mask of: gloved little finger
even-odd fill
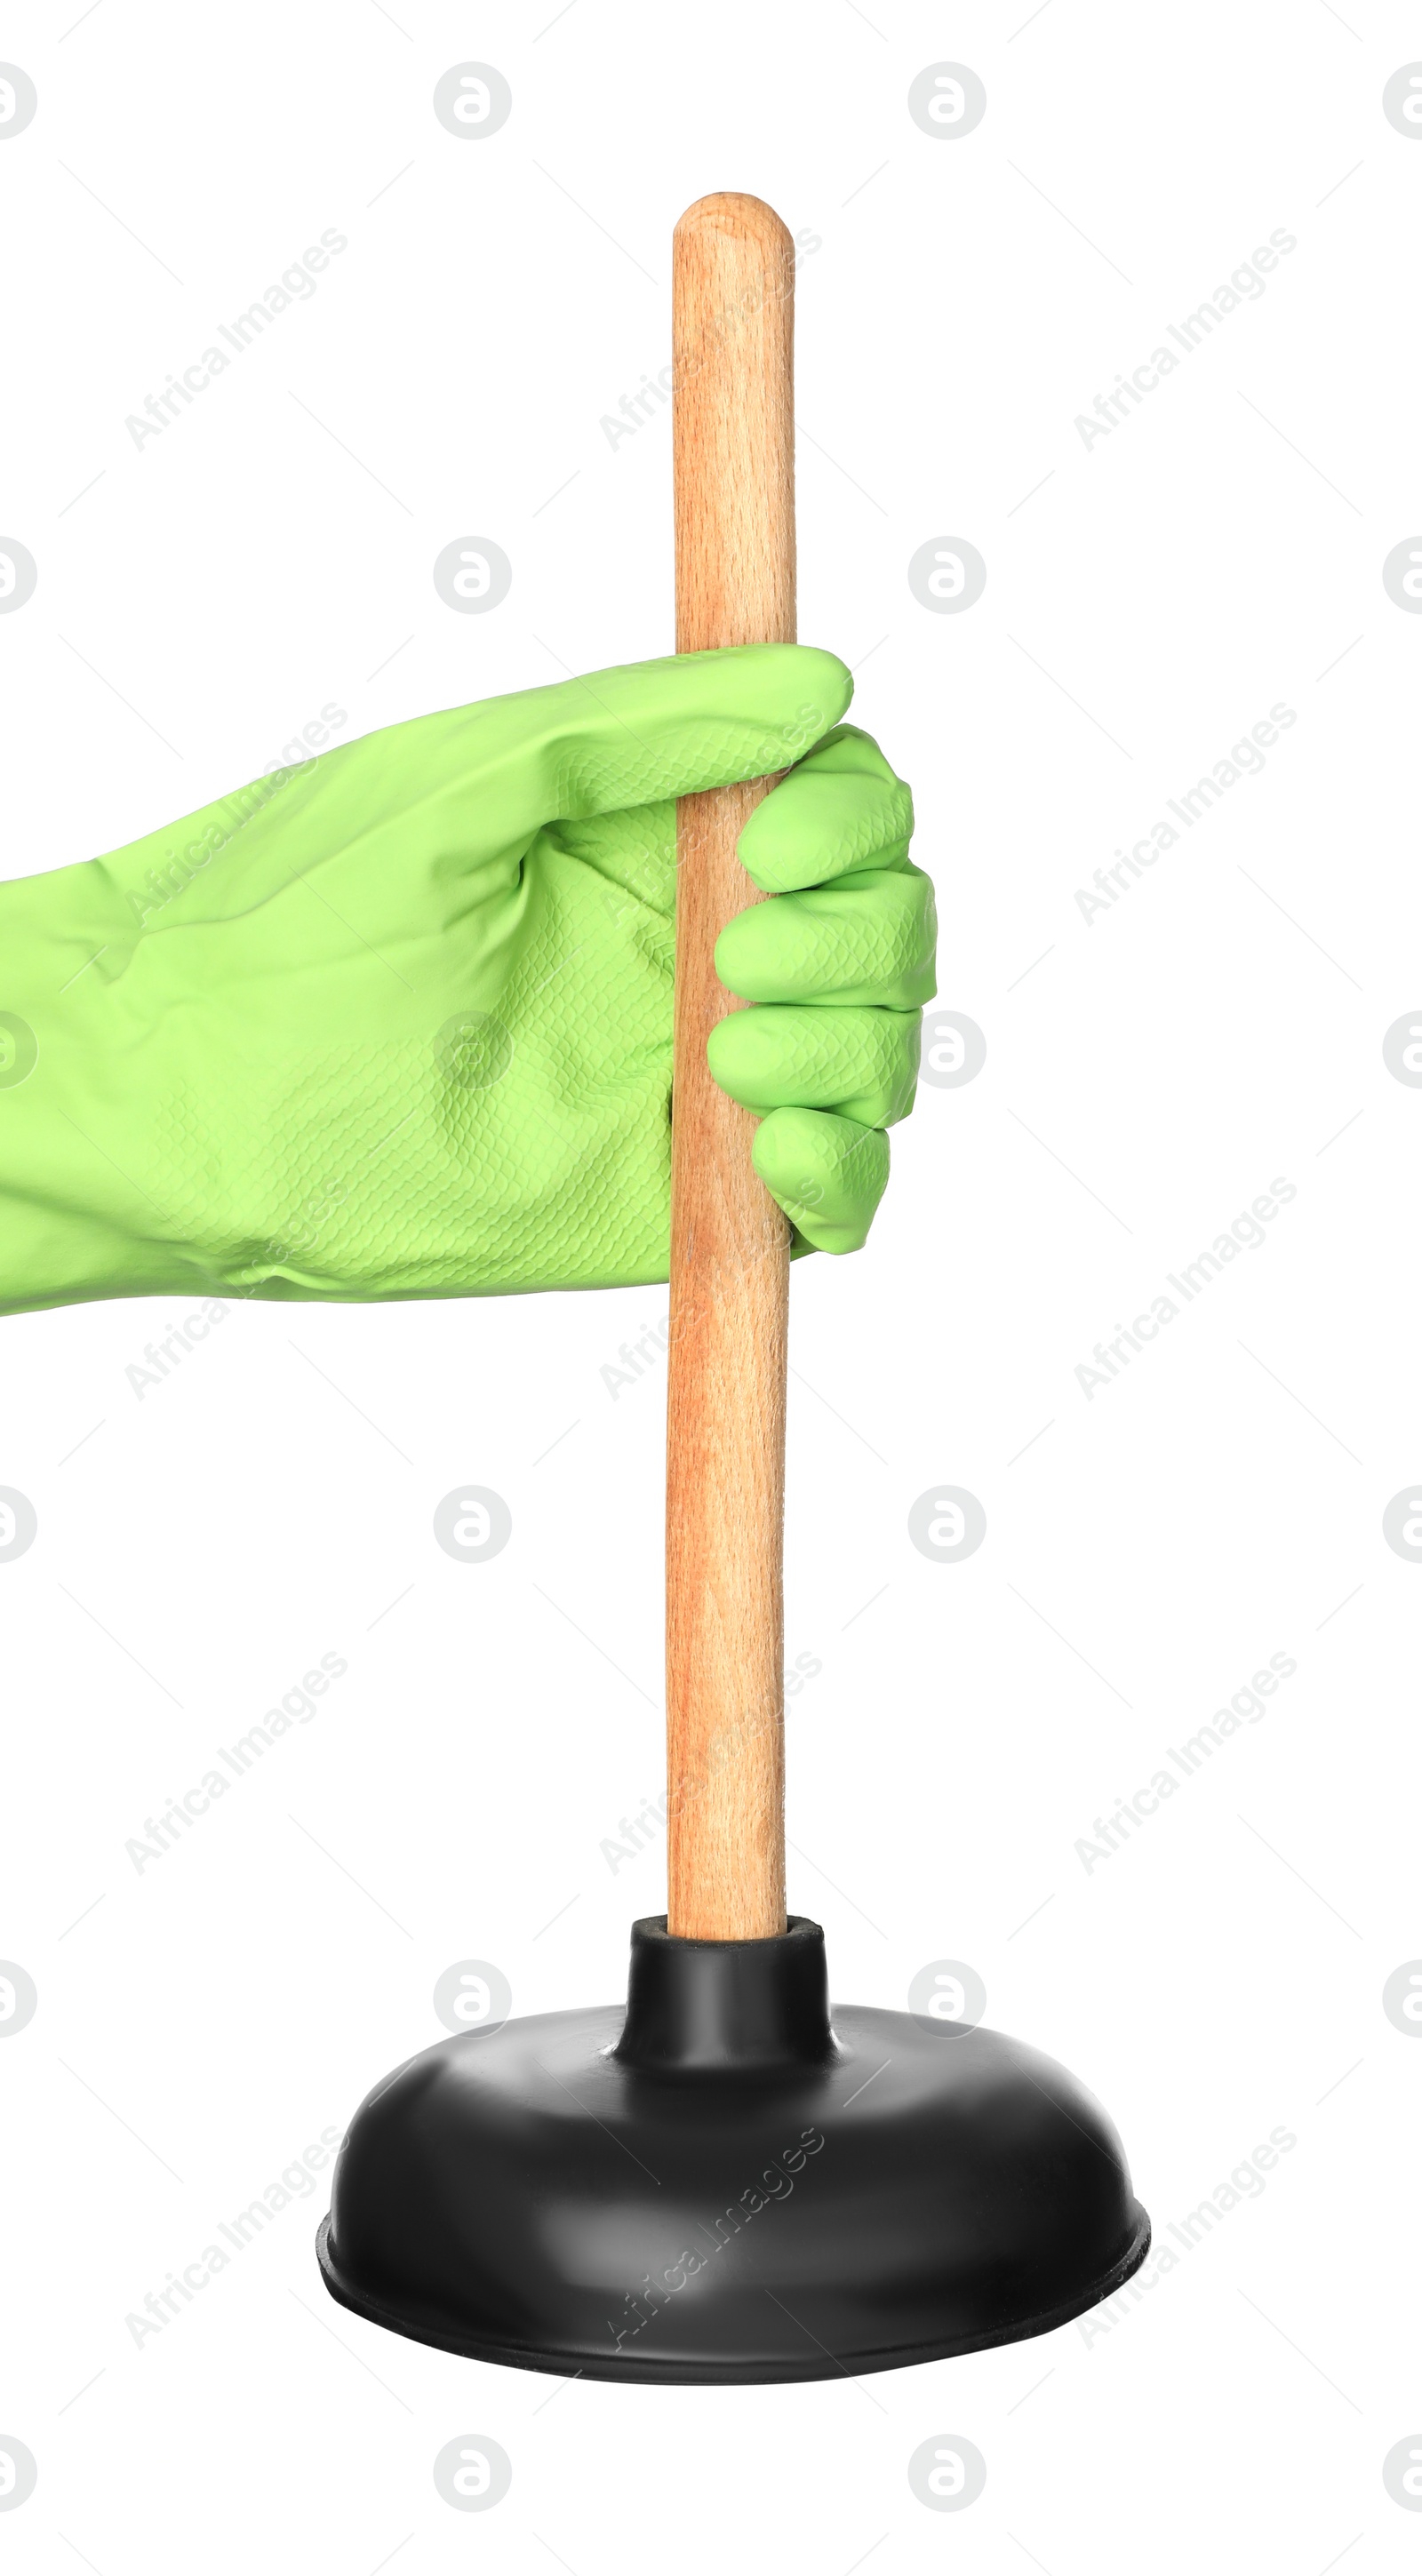
[[[753,1139],[753,1161],[760,1178],[807,1243],[827,1253],[840,1254],[861,1249],[889,1177],[889,1143],[882,1131],[845,1117],[799,1107],[783,1107],[763,1119]]]

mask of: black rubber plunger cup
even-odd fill
[[[328,2289],[348,2308],[407,2337],[486,2361],[610,2380],[701,2384],[813,2380],[943,2358],[1050,2330],[1111,2293],[1145,2256],[1150,2222],[1132,2197],[1119,2139],[1094,2099],[1054,2062],[996,2032],[865,2007],[829,2010],[821,1927],[794,1917],[783,1936],[711,1943],[670,1937],[661,1918],[634,1924],[628,2006],[549,2014],[447,2039],[414,2058],[367,2098],[340,2153],[318,2251]]]
[[[807,2380],[943,2357],[1046,2331],[1108,2295],[1142,2260],[1150,2237],[1114,2131],[1092,2098],[1052,2061],[997,2033],[879,2009],[829,2009],[821,1930],[785,1913],[781,1581],[789,1229],[751,1164],[751,1120],[710,1079],[706,1039],[732,1003],[714,973],[716,937],[754,893],[735,852],[738,834],[769,780],[687,795],[679,804],[672,1146],[667,1529],[668,1917],[635,1925],[628,2006],[524,2019],[446,2040],[404,2064],[365,2100],[339,2153],[318,2252],[328,2289],[359,2315],[444,2350],[536,2369],[645,2383]],[[795,245],[758,200],[718,195],[691,208],[674,245],[674,405],[678,651],[795,640],[791,328]],[[790,764],[839,712],[806,700],[798,724],[753,752],[771,772]],[[575,795],[596,798],[569,743],[563,764]]]

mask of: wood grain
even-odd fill
[[[668,1926],[674,1935],[745,1940],[785,1931],[782,1568],[789,1226],[751,1167],[752,1118],[717,1089],[706,1063],[708,1033],[736,1003],[717,981],[712,956],[721,927],[758,895],[735,856],[737,836],[770,779],[681,799],[679,806],[672,1167],[667,1516]],[[674,234],[674,454],[678,652],[796,638],[793,436],[793,242],[777,215],[755,198],[718,194],[698,201]]]

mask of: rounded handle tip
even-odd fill
[[[708,232],[780,252],[793,251],[793,240],[787,226],[771,206],[752,195],[735,192],[713,192],[697,200],[685,211],[674,228],[677,239]]]

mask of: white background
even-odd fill
[[[660,1787],[661,1370],[612,1399],[600,1370],[665,1308],[658,1291],[377,1308],[243,1307],[140,1403],[124,1372],[179,1310],[117,1302],[6,1323],[0,1479],[34,1499],[40,1538],[4,1568],[8,1869],[0,1947],[37,1980],[40,2010],[3,2050],[13,2291],[0,2412],[41,2473],[4,2535],[17,2569],[336,2568],[771,2566],[1083,2570],[1413,2566],[1420,2528],[1383,2490],[1383,2454],[1416,2429],[1415,2108],[1422,2054],[1381,2010],[1384,1977],[1417,1953],[1416,1570],[1383,1542],[1383,1507],[1418,1470],[1416,1095],[1384,1067],[1383,1032],[1417,1004],[1416,675],[1422,628],[1383,591],[1383,557],[1421,526],[1415,344],[1421,151],[1382,116],[1383,81],[1422,49],[1415,12],[1377,0],[1148,12],[1121,5],[719,7],[326,5],[67,6],[8,8],[0,48],[38,84],[39,114],[0,148],[10,385],[0,520],[40,566],[33,600],[0,623],[10,873],[109,849],[255,774],[328,701],[348,732],[670,646],[668,415],[612,448],[600,420],[667,360],[670,226],[701,191],[747,187],[820,236],[799,295],[801,633],[863,666],[856,710],[912,782],[943,918],[942,1000],[986,1031],[987,1067],[967,1089],[922,1088],[867,1252],[794,1276],[787,1644],[823,1665],[789,1711],[792,1904],[825,1921],[838,1993],[895,2007],[925,1961],[964,1958],[986,1979],[989,2021],[1060,2055],[1109,2105],[1161,2240],[1278,2125],[1297,2140],[1266,2182],[1110,2326],[846,2385],[646,2393],[479,2368],[388,2338],[328,2304],[313,2264],[318,2188],[139,2349],[123,2322],[392,2064],[439,2034],[430,1989],[452,1960],[495,1960],[526,2011],[615,1997],[631,1918],[665,1903],[659,1848],[612,1873],[598,1845]],[[180,1848],[136,1875],[123,1845],[327,1650],[348,1676]],[[329,226],[349,238],[317,289],[141,452],[123,423]],[[1181,845],[1088,927],[1073,896],[1279,701],[1297,722]],[[1278,1651],[1298,1673],[1125,1848],[1087,1874],[1073,1846]],[[1088,1402],[1074,1370],[1280,1175],[1297,1197],[1153,1345]],[[1089,451],[1072,423],[1279,228],[1298,246],[1196,354]],[[514,1540],[483,1568],[440,1554],[430,1514],[462,1478],[508,1497]],[[470,531],[503,545],[515,580],[497,613],[455,616],[431,585],[438,549]],[[944,2525],[908,2489],[910,2451],[956,2431],[987,2458],[982,2500]],[[431,113],[438,75],[472,57],[504,71],[515,105],[501,133],[457,142]],[[512,2491],[475,2523],[436,2495],[433,2454],[470,2430],[508,2450]],[[931,615],[908,591],[908,557],[944,532],[971,539],[989,572],[971,612]],[[914,1551],[906,1514],[937,1478],[982,1498],[987,1542],[959,1566]],[[933,139],[906,112],[912,76],[945,57],[978,71],[989,107],[973,135]]]

